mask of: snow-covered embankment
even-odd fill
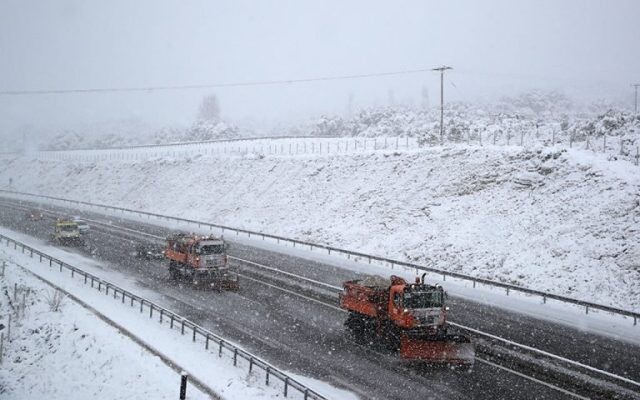
[[[176,397],[180,382],[180,376],[157,357],[141,347],[124,334],[66,296],[14,265],[7,265],[4,276],[0,278],[0,307],[4,338],[2,367],[0,371],[0,396],[5,399],[85,399],[89,398],[172,399]],[[190,399],[205,399],[210,398],[194,387],[189,387]],[[11,302],[15,289],[18,294],[12,308]]]
[[[527,149],[511,147],[450,147],[417,151],[348,155],[271,157],[252,154],[234,158],[197,157],[136,162],[65,163],[22,159],[1,162],[0,182],[13,178],[13,189],[182,216],[287,236],[435,266],[592,301],[637,310],[640,305],[640,169],[626,161],[608,161],[592,153],[549,148]]]

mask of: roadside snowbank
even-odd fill
[[[626,161],[606,161],[603,156],[577,150],[567,151],[558,148],[472,147],[457,146],[416,151],[348,155],[275,157],[250,155],[222,160],[205,156],[182,159],[163,158],[145,162],[64,163],[22,159],[2,162],[0,180],[14,179],[13,189],[115,205],[202,220],[308,240],[394,258],[398,258],[601,303],[638,310],[640,304],[640,176],[636,167]]]
[[[7,325],[8,315],[12,313],[11,342],[4,341],[4,357],[0,371],[0,394],[3,399],[34,399],[38,398],[57,399],[119,398],[136,399],[174,399],[179,391],[180,376],[157,357],[139,346],[117,329],[103,321],[91,312],[70,299],[63,298],[58,311],[53,311],[55,290],[12,264],[6,267],[6,276],[0,279],[0,307],[3,317],[1,322]],[[14,284],[18,285],[19,296],[13,306],[18,307],[25,295],[24,316],[17,317],[9,302],[14,290]],[[188,391],[190,400],[210,398],[190,384]],[[2,332],[7,336],[6,327]]]

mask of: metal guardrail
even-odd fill
[[[222,139],[195,141],[190,141],[174,142],[155,144],[147,144],[124,146],[119,146],[100,148],[80,148],[61,150],[41,150],[38,152],[64,152],[87,151],[100,151],[123,150],[149,148],[176,147],[182,147],[192,145],[199,145],[219,143],[228,143],[259,140],[282,139],[318,139],[337,138],[334,136],[321,135],[315,136],[300,136],[284,135],[282,136],[247,137],[246,138]]]
[[[210,156],[235,156],[256,153],[277,156],[310,155],[357,153],[382,150],[398,150],[418,147],[416,139],[408,136],[358,137],[310,136],[271,136],[265,137],[245,138],[153,144],[127,146],[98,149],[46,150],[29,153],[0,153],[0,157],[8,155],[17,156],[21,154],[33,156],[45,160],[73,160],[83,162],[93,162],[109,160],[114,161],[129,161],[144,160],[164,156],[193,156],[197,155]]]
[[[317,249],[326,250],[328,254],[335,253],[345,255],[348,259],[355,258],[361,258],[367,260],[369,264],[373,261],[383,262],[389,265],[392,269],[396,266],[442,275],[444,281],[448,277],[469,281],[473,283],[473,289],[479,284],[505,289],[507,295],[512,291],[541,297],[544,303],[549,299],[584,307],[586,315],[591,310],[599,310],[619,315],[633,318],[633,325],[636,326],[640,317],[640,313],[628,310],[566,297],[551,293],[495,281],[488,279],[475,277],[463,274],[411,263],[339,248],[323,244],[318,244],[265,233],[177,217],[163,215],[149,212],[62,198],[51,196],[14,191],[0,189],[0,193],[6,193],[50,200],[71,204],[81,205],[134,214],[134,215],[152,217],[162,220],[168,220],[197,225],[200,228],[204,226],[232,232],[246,234],[249,238],[256,237],[274,240],[278,243],[282,242],[291,243],[293,247],[299,246],[309,248],[310,250]]]
[[[623,382],[640,389],[640,383],[628,378],[579,362],[530,346],[523,344],[486,332],[448,320],[448,324],[457,328],[469,335],[478,337],[491,342],[497,343],[511,349],[518,349],[520,352],[534,355],[537,361],[540,362],[542,357],[546,360],[558,362],[569,366],[601,375],[619,382]],[[237,261],[262,269],[265,269],[272,273],[284,276],[288,278],[292,278],[304,284],[310,284],[330,290],[336,295],[344,289],[340,286],[332,285],[317,281],[285,271],[250,261],[233,257]],[[546,361],[542,362],[544,370],[549,370],[550,365]],[[325,302],[320,300],[315,300],[334,308],[335,304]],[[476,355],[476,361],[485,362],[489,361]]]
[[[300,136],[284,135],[282,136],[245,137],[247,138],[222,139],[194,141],[170,142],[166,143],[133,145],[125,146],[118,146],[99,148],[94,147],[90,148],[56,149],[37,150],[35,153],[70,153],[84,151],[94,151],[101,152],[105,151],[124,150],[149,149],[155,149],[167,147],[177,147],[194,146],[221,143],[234,143],[248,141],[282,139],[325,139],[336,138],[336,136],[321,135],[315,136]],[[15,155],[24,154],[24,150],[10,151],[0,152],[0,155]]]
[[[183,336],[188,331],[194,343],[199,335],[204,342],[205,350],[210,350],[211,344],[218,345],[218,356],[221,358],[225,349],[233,360],[233,365],[237,366],[239,358],[248,362],[249,373],[251,373],[254,367],[262,369],[265,373],[265,383],[268,387],[271,378],[279,379],[283,384],[283,396],[287,397],[291,388],[296,390],[307,400],[327,400],[327,398],[296,380],[272,365],[256,356],[232,344],[223,338],[187,319],[151,301],[132,293],[94,275],[48,255],[38,250],[4,235],[0,235],[0,245],[4,239],[7,247],[12,243],[16,251],[20,247],[23,253],[29,251],[30,257],[39,256],[39,261],[48,260],[50,269],[56,265],[61,273],[64,269],[69,270],[72,278],[77,274],[84,278],[84,285],[89,284],[100,292],[104,289],[106,296],[111,291],[114,299],[120,298],[123,304],[129,299],[131,308],[137,302],[140,307],[140,314],[148,308],[149,318],[153,318],[154,312],[159,316],[159,323],[168,320],[171,329],[179,328]]]

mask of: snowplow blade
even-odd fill
[[[446,335],[445,337],[437,339],[414,337],[404,335],[401,337],[400,350],[400,355],[402,359],[418,361],[422,361],[430,363],[444,363],[456,365],[473,365],[475,358],[475,346],[470,341],[468,337],[460,335]]]
[[[213,277],[206,280],[200,281],[194,280],[194,284],[197,286],[200,286],[204,288],[210,288],[216,290],[235,291],[239,291],[239,281],[236,276],[235,279],[231,277]]]
[[[235,291],[239,290],[239,284],[238,280],[224,280],[226,281],[221,281],[214,284],[214,287],[219,289],[220,290],[224,290]]]

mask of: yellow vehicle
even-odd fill
[[[54,234],[53,238],[56,243],[63,245],[69,245],[82,246],[84,243],[84,239],[82,238],[80,230],[78,225],[75,221],[63,219],[57,219],[55,226]]]

